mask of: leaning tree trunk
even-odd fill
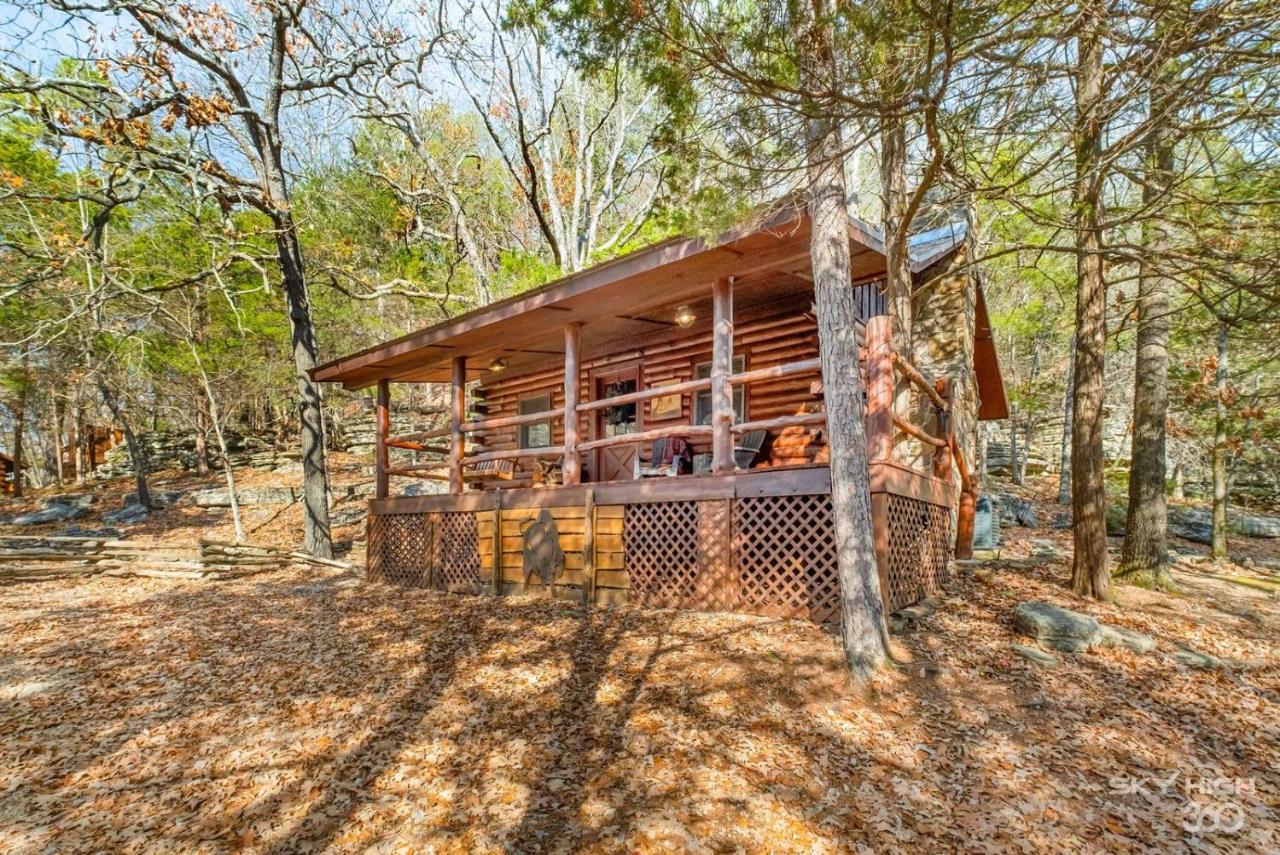
[[[842,143],[838,120],[822,105],[814,105],[806,124],[811,238],[810,244],[819,347],[829,425],[830,468],[842,615],[842,637],[847,663],[855,676],[866,677],[882,666],[888,656],[888,641],[872,531],[863,387],[859,366],[856,309],[852,287]],[[811,41],[806,70],[812,91],[825,91],[836,77],[832,29],[819,0],[812,5],[817,16],[808,33]]]
[[[1168,353],[1170,282],[1157,268],[1168,249],[1168,232],[1163,222],[1158,219],[1146,223],[1146,258],[1139,273],[1132,444],[1127,517],[1119,573],[1163,589],[1173,588],[1167,557],[1166,456],[1166,425],[1168,405]],[[1163,99],[1154,97],[1151,108],[1152,126],[1148,175],[1143,191],[1148,208],[1160,204],[1169,186],[1173,167],[1173,147],[1165,126]]]
[[[151,499],[147,482],[147,458],[145,452],[119,402],[101,375],[97,376],[97,385],[101,396],[116,423],[120,425],[126,441],[135,475],[136,490],[139,504],[144,508],[151,509]],[[92,457],[92,447],[88,456]]]
[[[1062,505],[1071,504],[1071,450],[1074,407],[1075,382],[1075,342],[1074,338],[1070,342],[1068,373],[1063,409],[1063,432],[1060,450],[1060,469],[1058,495],[1058,503]]]
[[[1227,530],[1228,478],[1227,454],[1228,434],[1228,411],[1227,402],[1229,393],[1228,376],[1229,339],[1227,325],[1220,320],[1216,334],[1217,362],[1215,374],[1215,432],[1212,453],[1212,502],[1211,555],[1215,562],[1225,562],[1228,557]]]
[[[1103,431],[1105,388],[1104,361],[1106,325],[1106,295],[1102,251],[1101,197],[1103,49],[1102,26],[1105,11],[1099,0],[1092,0],[1082,8],[1083,22],[1078,40],[1077,99],[1074,202],[1077,255],[1077,279],[1075,383],[1072,442],[1072,501],[1074,544],[1072,588],[1078,594],[1099,599],[1110,598],[1105,510],[1106,504],[1103,464]]]

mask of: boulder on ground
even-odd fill
[[[1015,643],[1011,646],[1015,653],[1027,659],[1037,666],[1047,668],[1056,666],[1060,661],[1051,654],[1030,646]]]
[[[1000,515],[1000,522],[1005,525],[1016,525],[1026,527],[1037,527],[1040,522],[1031,501],[1011,494],[997,494],[993,496]]]
[[[247,487],[238,490],[236,495],[240,506],[267,505],[281,505],[290,504],[298,499],[298,492],[289,487]],[[230,507],[230,495],[227,489],[207,489],[197,491],[191,494],[191,502],[198,507]]]
[[[1229,663],[1225,660],[1187,648],[1181,648],[1173,654],[1173,658],[1180,663],[1195,668],[1209,670],[1228,667]]]
[[[87,515],[89,509],[77,505],[65,504],[49,504],[41,509],[16,516],[11,520],[11,524],[19,526],[38,525],[73,520]]]
[[[105,523],[130,525],[142,522],[149,516],[149,510],[136,502],[118,509],[102,514],[102,519]]]
[[[1123,647],[1137,653],[1148,653],[1157,645],[1154,638],[1146,634],[1122,627],[1100,623],[1101,637],[1098,643],[1103,646]]]
[[[1014,614],[1014,625],[1021,632],[1034,638],[1040,643],[1053,649],[1071,652],[1082,652],[1097,643],[1101,636],[1101,628],[1097,620],[1092,617],[1038,601],[1030,601],[1017,605]]]
[[[69,506],[78,508],[87,509],[96,501],[96,497],[90,493],[73,493],[47,497],[43,501],[43,507],[48,508],[59,506]]]
[[[153,508],[167,508],[177,503],[185,494],[183,490],[150,490],[151,504]],[[125,507],[138,505],[139,502],[137,492],[133,491],[125,494],[122,501]]]

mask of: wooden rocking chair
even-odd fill
[[[683,439],[678,437],[663,437],[653,441],[651,457],[646,460],[637,455],[634,462],[634,478],[639,479],[650,477],[677,477],[685,467],[689,457],[687,441],[684,442],[680,452],[668,455],[669,444],[677,439]],[[669,457],[669,462],[662,462]]]

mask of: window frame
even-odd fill
[[[553,439],[551,419],[519,425],[517,429],[517,448],[522,449],[546,448],[552,445]],[[552,410],[552,394],[548,392],[520,397],[517,402],[517,414],[522,415]],[[545,427],[547,431],[545,444],[532,444],[530,436],[532,430]]]
[[[694,426],[709,425],[711,417],[710,408],[711,389],[694,392],[693,398],[690,424]],[[739,384],[733,387],[735,423],[747,421],[747,398],[745,385]],[[695,362],[693,368],[693,379],[703,379],[710,376],[712,362],[709,360],[704,362]],[[730,373],[735,374],[745,372],[747,364],[745,354],[733,354]],[[705,400],[706,409],[706,422],[700,420],[699,411]],[[705,377],[701,374],[705,369]]]

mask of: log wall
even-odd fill
[[[623,350],[584,361],[580,399],[585,402],[595,398],[594,377],[617,368],[639,365],[641,389],[666,381],[686,381],[694,378],[695,367],[712,359],[710,331],[679,336],[648,348]],[[738,320],[735,326],[734,355],[744,357],[746,371],[817,357],[817,328],[810,315],[794,312]],[[746,417],[753,421],[822,410],[819,372],[754,383],[746,388]],[[563,407],[563,376],[559,367],[538,373],[499,377],[485,383],[476,393],[488,417],[504,417],[519,414],[519,401],[539,395],[550,395],[553,410]],[[824,463],[825,431],[805,428],[803,442],[786,439],[799,431],[782,432],[787,453],[774,464]],[[651,402],[642,403],[641,422],[650,428],[692,424],[694,395],[683,395],[680,417],[656,421],[651,418]],[[476,441],[488,450],[510,450],[517,446],[518,427],[490,430]],[[518,466],[516,478],[508,482],[494,482],[486,486],[511,487],[527,486],[535,463],[524,459]],[[583,437],[592,438],[592,413],[580,414],[580,430]],[[709,436],[692,439],[695,453],[711,452]],[[552,446],[563,443],[563,426],[557,421],[552,423]],[[594,480],[593,455],[586,454],[584,480]],[[767,465],[771,459],[766,452],[758,465]]]

